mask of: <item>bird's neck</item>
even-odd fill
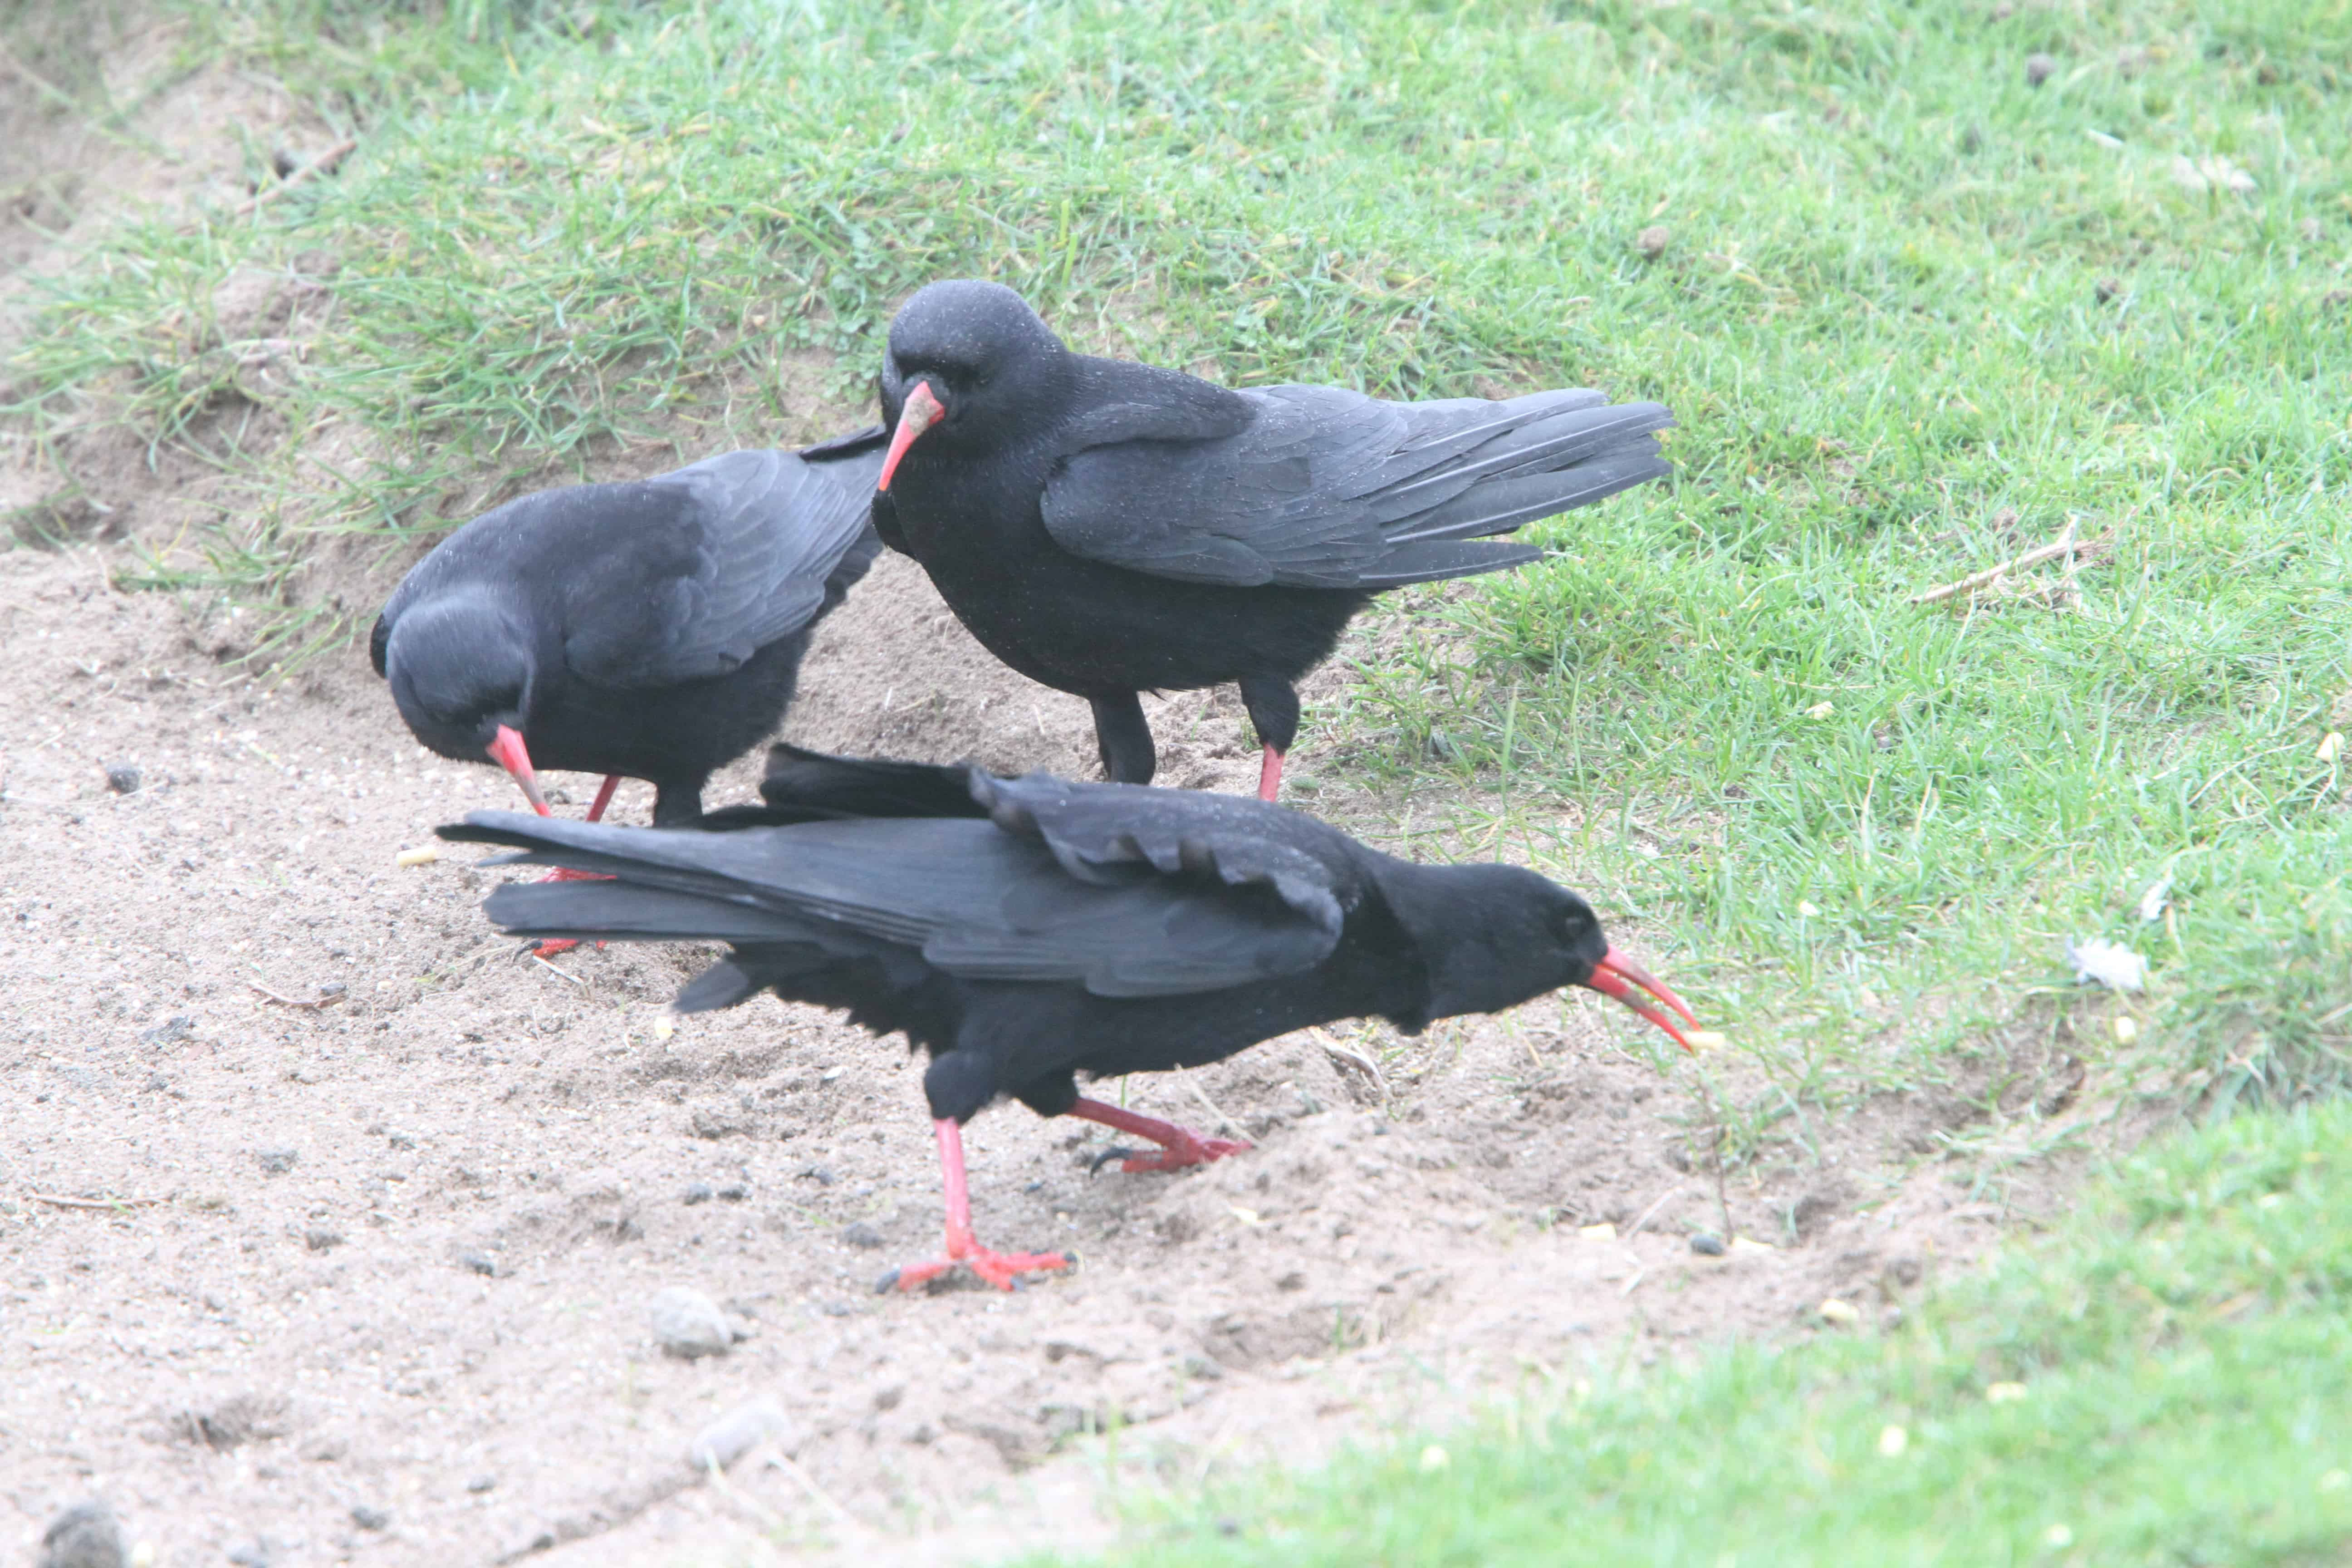
[[[1496,865],[1428,866],[1385,858],[1373,872],[1388,906],[1420,956],[1427,979],[1426,1022],[1455,1015],[1503,1011],[1570,982],[1570,975],[1549,973],[1534,947],[1525,913],[1523,883],[1534,875],[1517,868]]]

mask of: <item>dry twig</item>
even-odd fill
[[[299,1000],[285,996],[256,982],[247,981],[248,987],[268,1001],[285,1006],[310,1009],[319,1009],[344,1001],[344,993],[338,992],[310,1000]]]
[[[1361,1074],[1371,1083],[1384,1102],[1390,1098],[1390,1089],[1379,1064],[1368,1055],[1332,1038],[1320,1028],[1309,1028],[1309,1033],[1336,1064]]]
[[[114,1210],[131,1207],[152,1206],[162,1204],[164,1200],[153,1197],[104,1198],[97,1199],[28,1192],[25,1195],[31,1200],[63,1208],[95,1210]]]
[[[1221,1124],[1244,1141],[1250,1138],[1247,1131],[1236,1121],[1217,1108],[1188,1071],[1180,1066],[1174,1069],[1176,1076],[1205,1110]]]
[[[2071,591],[2073,570],[2111,551],[2114,542],[2111,531],[2085,542],[2075,539],[2076,521],[2070,518],[2059,539],[1959,580],[1936,586],[1912,597],[1914,605],[1932,604],[1963,595],[1972,597],[1982,591],[2002,592],[2005,578],[2062,556],[2069,559],[2066,586]]]
[[[357,146],[357,138],[345,138],[287,176],[278,184],[257,193],[231,209],[232,216],[246,216],[317,175],[333,171]]]

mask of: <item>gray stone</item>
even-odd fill
[[[51,1521],[42,1537],[42,1552],[37,1560],[37,1568],[122,1568],[128,1555],[121,1531],[109,1505],[103,1500],[91,1500],[65,1510]]]
[[[299,1163],[299,1152],[291,1148],[281,1147],[257,1150],[257,1158],[265,1173],[275,1175],[286,1173]]]
[[[688,1206],[709,1202],[714,1195],[714,1190],[710,1184],[698,1181],[690,1184],[684,1192],[682,1202]]]
[[[109,788],[116,794],[127,795],[138,792],[142,782],[142,771],[134,763],[125,762],[108,764],[104,769]]]
[[[741,1403],[702,1428],[690,1443],[685,1458],[688,1467],[700,1474],[715,1466],[721,1470],[730,1468],[758,1444],[770,1438],[783,1439],[793,1429],[788,1416],[773,1400],[762,1398]]]
[[[666,1353],[686,1359],[726,1353],[733,1342],[733,1334],[723,1312],[708,1295],[688,1287],[673,1286],[657,1292],[650,1303],[650,1321],[653,1333]]]
[[[1710,1232],[1696,1232],[1689,1237],[1689,1246],[1692,1251],[1699,1255],[1711,1257],[1721,1256],[1727,1251],[1723,1239]]]
[[[487,1277],[495,1277],[498,1271],[496,1261],[482,1252],[468,1251],[460,1254],[458,1260],[460,1267],[469,1272]]]
[[[851,1246],[863,1249],[877,1249],[885,1244],[885,1239],[876,1227],[864,1221],[856,1221],[843,1228],[841,1239]]]
[[[392,1521],[392,1516],[387,1510],[362,1504],[353,1506],[350,1510],[350,1518],[358,1528],[372,1531],[381,1531],[388,1529]]]

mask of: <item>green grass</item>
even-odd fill
[[[1675,973],[1774,1085],[1733,1115],[1741,1151],[1789,1093],[1824,1106],[1937,1078],[2021,1019],[2048,1029],[2067,936],[2127,940],[2157,966],[2129,1049],[2063,998],[2055,1028],[2121,1081],[2237,1100],[2340,1087],[2352,991],[2352,830],[2325,735],[2352,716],[2346,389],[2352,361],[2352,0],[2162,0],[1991,7],[1958,0],[1192,4],[461,5],[416,16],[321,0],[191,0],[199,42],[278,76],[367,140],[343,172],[247,216],[131,226],[47,288],[39,324],[7,366],[6,417],[35,432],[96,417],[207,451],[250,496],[201,549],[156,562],[142,578],[298,605],[269,658],[345,630],[292,587],[320,531],[429,536],[504,486],[568,478],[612,442],[660,435],[696,448],[767,439],[811,352],[845,397],[867,384],[892,301],[929,277],[982,272],[1013,283],[1086,343],[1250,380],[1330,379],[1408,396],[1591,381],[1674,405],[1678,479],[1534,531],[1554,558],[1465,595],[1400,597],[1415,629],[1317,730],[1340,743],[1312,773],[1420,792],[1417,823],[1511,839],[1667,933]],[[226,446],[236,358],[211,318],[212,289],[238,265],[318,268],[327,257],[337,308],[276,428],[361,431],[358,458],[329,473],[295,441]],[[2064,599],[1915,606],[1911,596],[2055,536],[2067,519],[2113,543]],[[2138,921],[2142,893],[2170,878],[2165,918]]]
[[[1243,1477],[1197,1498],[1138,1510],[1114,1561],[1127,1565],[1436,1564],[2337,1564],[2352,1546],[2352,1108],[2338,1100],[2315,1110],[2233,1118],[2127,1163],[2054,1237],[2012,1249],[1986,1275],[1944,1289],[1892,1333],[1718,1352],[1690,1372],[1564,1380],[1548,1395],[1507,1405],[1478,1426],[1440,1435],[1444,1463],[1433,1466],[1423,1436],[1347,1456],[1316,1475]]]
[[[0,384],[0,419],[36,438],[103,421],[216,463],[236,484],[219,525],[128,577],[275,605],[262,661],[333,647],[352,626],[300,585],[322,534],[429,538],[504,489],[583,474],[616,441],[671,438],[690,451],[768,439],[811,368],[846,403],[868,384],[892,303],[930,277],[982,273],[1015,285],[1081,342],[1246,382],[1318,378],[1411,397],[1590,382],[1673,404],[1677,480],[1531,531],[1553,556],[1469,591],[1398,595],[1371,626],[1386,655],[1314,727],[1302,790],[1369,780],[1437,846],[1517,845],[1662,933],[1668,970],[1736,1039],[1731,1150],[1747,1158],[1861,1094],[1952,1078],[1958,1059],[2032,1031],[2094,1061],[2098,1090],[2293,1104],[2352,1079],[2352,824],[2329,732],[2351,729],[2352,0],[1664,0],[897,5],[184,0],[186,67],[227,58],[363,137],[344,170],[248,215],[129,222],[43,285]],[[2135,1163],[2068,1234],[1945,1296],[1890,1337],[1733,1355],[1512,1409],[1424,1474],[1414,1445],[1218,1496],[1139,1526],[1135,1552],[1160,1562],[2324,1563],[2347,1551],[2347,1113],[2334,1108],[2232,1121]],[[295,386],[253,420],[213,300],[238,267],[307,270],[336,304]],[[2069,522],[2112,547],[2065,586],[2053,565],[1999,600],[1919,606],[1912,597],[2053,538]],[[20,4],[0,22],[58,92],[124,137],[131,113]],[[2122,939],[2155,963],[2145,996],[2084,1004],[2065,982],[2064,939]],[[310,435],[352,434],[331,470]]]

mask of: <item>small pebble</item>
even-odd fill
[[[353,1506],[350,1510],[350,1518],[358,1528],[372,1531],[381,1531],[388,1529],[391,1523],[391,1515],[386,1510],[362,1504]]]
[[[413,1134],[395,1130],[385,1134],[388,1146],[395,1150],[414,1150],[416,1145],[416,1141]]]
[[[265,1173],[274,1175],[284,1174],[299,1163],[299,1152],[290,1148],[272,1148],[257,1151],[257,1158]]]
[[[120,1527],[108,1504],[101,1500],[91,1500],[65,1510],[49,1523],[42,1538],[43,1550],[37,1561],[38,1568],[125,1568],[126,1551]]]
[[[1703,1256],[1715,1257],[1722,1256],[1726,1250],[1725,1243],[1721,1237],[1710,1232],[1696,1232],[1689,1237],[1689,1245],[1692,1251]]]
[[[2053,57],[2045,53],[2034,53],[2027,58],[2024,68],[2025,79],[2030,88],[2039,88],[2056,71],[2057,63]]]
[[[790,1430],[791,1422],[775,1401],[762,1398],[742,1403],[703,1427],[688,1446],[685,1463],[696,1472],[729,1468],[757,1444],[772,1436],[780,1437]]]
[[[275,1560],[271,1544],[267,1539],[258,1539],[227,1552],[227,1561],[240,1568],[270,1568]]]
[[[467,1482],[466,1489],[468,1493],[478,1494],[485,1493],[497,1488],[498,1480],[495,1476],[484,1474],[474,1477]]]
[[[672,1286],[656,1294],[650,1305],[650,1321],[653,1333],[666,1353],[689,1360],[704,1356],[724,1354],[733,1343],[733,1333],[721,1310],[708,1295],[687,1287]]]
[[[877,1249],[885,1245],[885,1239],[876,1227],[864,1221],[856,1221],[844,1227],[840,1238],[849,1245],[863,1249]]]
[[[188,1037],[194,1028],[196,1019],[191,1015],[182,1014],[173,1016],[164,1022],[152,1026],[141,1032],[138,1037],[141,1043],[158,1047],[174,1043]]]
[[[134,764],[127,763],[118,763],[107,765],[104,771],[109,787],[114,794],[126,795],[137,792],[141,787],[142,780],[142,770]]]
[[[688,1206],[709,1202],[714,1196],[714,1190],[709,1184],[698,1181],[690,1184],[684,1192],[682,1202]]]
[[[482,1252],[467,1251],[460,1255],[458,1261],[461,1268],[469,1272],[487,1277],[494,1277],[497,1272],[496,1261]]]
[[[721,1201],[734,1203],[745,1202],[750,1196],[750,1191],[747,1185],[740,1183],[727,1184],[718,1189],[716,1195]]]
[[[819,1310],[825,1315],[839,1318],[854,1315],[855,1309],[848,1301],[836,1300],[823,1303]],[[895,1285],[896,1273],[895,1269],[888,1279]]]
[[[1653,225],[1641,230],[1635,239],[1636,247],[1644,259],[1654,261],[1664,254],[1671,243],[1671,230],[1664,225]]]
[[[344,1244],[346,1239],[341,1232],[326,1227],[311,1227],[306,1231],[304,1239],[308,1249],[314,1251],[326,1251]]]

